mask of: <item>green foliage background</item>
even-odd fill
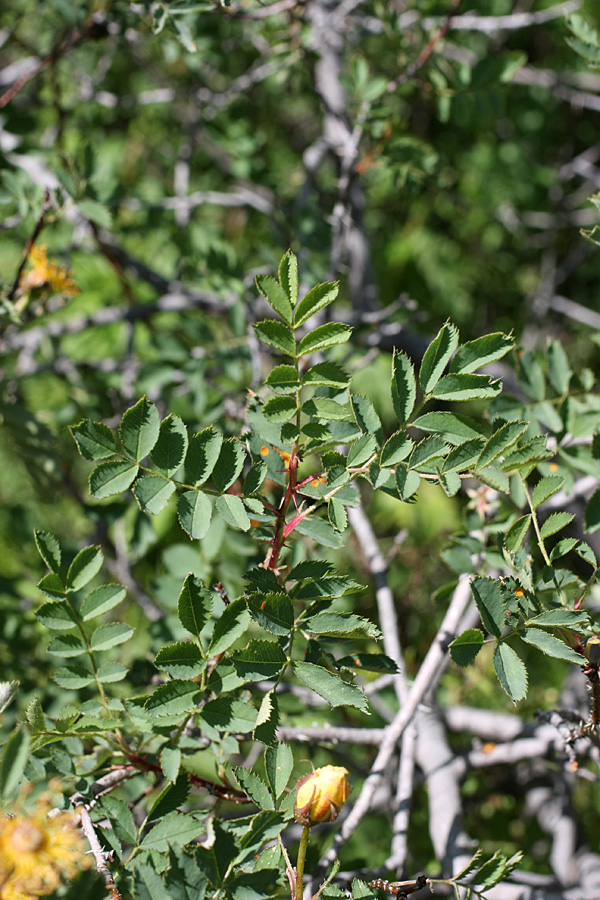
[[[191,542],[179,525],[174,503],[150,519],[130,494],[96,503],[87,488],[90,465],[80,458],[68,429],[85,418],[117,427],[125,411],[145,394],[161,413],[180,416],[191,435],[214,424],[228,438],[244,434],[248,391],[257,392],[270,367],[259,354],[251,324],[271,313],[255,288],[256,273],[274,273],[288,246],[299,258],[302,289],[339,278],[340,294],[332,318],[355,326],[349,348],[332,353],[353,376],[353,390],[372,399],[387,439],[399,426],[388,387],[394,346],[418,361],[447,318],[457,323],[463,343],[489,332],[513,332],[524,353],[499,372],[539,430],[565,435],[565,422],[535,411],[538,369],[553,401],[564,396],[548,374],[548,342],[558,338],[578,375],[571,382],[582,439],[591,441],[600,424],[593,374],[598,362],[598,248],[578,232],[595,226],[599,210],[587,201],[600,185],[596,128],[600,97],[594,4],[581,6],[587,20],[543,17],[556,3],[532,2],[525,11],[540,17],[526,28],[448,29],[448,2],[284,3],[277,13],[255,3],[82,4],[61,0],[17,0],[0,14],[6,91],[25,80],[1,108],[3,230],[0,253],[3,287],[0,464],[0,661],[4,677],[21,681],[19,702],[6,710],[3,725],[7,735],[35,695],[51,718],[75,697],[54,681],[55,661],[47,652],[47,633],[33,613],[41,601],[35,585],[45,573],[33,539],[34,528],[58,535],[69,560],[85,545],[102,545],[109,580],[122,582],[129,592],[119,617],[136,631],[118,653],[136,692],[144,693],[156,672],[152,660],[162,645],[183,636],[175,613],[183,580],[191,572],[208,586],[220,581],[231,599],[243,593],[246,571],[265,557],[253,533],[229,528],[218,516],[201,542]],[[449,497],[425,483],[416,504],[401,503],[384,493],[368,494],[368,512],[390,566],[388,577],[396,602],[408,675],[416,674],[443,614],[449,588],[461,568],[459,539],[476,526],[476,515],[465,492]],[[466,782],[469,828],[487,852],[524,850],[526,867],[549,872],[548,853],[538,854],[537,832],[519,828],[525,795],[509,788],[503,774],[476,772]],[[67,300],[45,289],[26,295],[12,290],[27,243],[41,219],[46,187],[50,203],[38,241],[72,273],[81,293]],[[450,668],[441,685],[440,703],[513,711],[493,675],[491,656],[480,655],[471,669]],[[519,709],[524,716],[556,706],[570,666],[525,649],[531,690]],[[373,815],[347,846],[345,869],[382,866],[390,823]],[[281,697],[281,713],[295,724],[365,725],[355,709],[307,709],[292,692]],[[321,551],[346,577],[369,584],[372,576],[356,539],[349,533]],[[410,872],[435,867],[422,795],[417,792],[410,836]],[[589,844],[598,844],[596,784],[574,799]],[[598,478],[597,446],[588,458],[562,461],[568,489],[583,473]],[[198,777],[211,778],[238,748],[225,745],[220,759],[199,752],[191,764]],[[376,618],[373,589],[341,600],[341,611]],[[365,776],[372,760],[368,747],[346,747],[336,759]],[[483,17],[511,16],[510,0],[477,0],[472,11]],[[280,457],[271,449],[268,478],[281,485]],[[335,125],[357,142],[345,172],[348,144],[331,134]],[[55,754],[53,768],[67,779],[75,775],[68,760]],[[312,557],[314,545],[298,541],[293,562]],[[310,755],[315,766],[331,762],[331,746]],[[485,418],[488,401],[475,398],[467,410]],[[263,441],[275,445],[267,430],[255,436],[255,456]],[[28,80],[26,75],[51,56],[51,62]],[[589,533],[596,528],[596,510],[588,512]],[[141,778],[122,799],[133,801]],[[551,475],[543,460],[535,475]],[[386,724],[376,711],[371,726]],[[74,699],[90,700],[86,687]]]

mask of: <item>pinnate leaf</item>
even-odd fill
[[[61,550],[59,542],[53,535],[46,531],[34,530],[34,536],[36,545],[39,553],[45,563],[53,573],[58,574],[60,570],[61,562]]]
[[[532,645],[542,652],[552,657],[569,661],[580,665],[582,662],[582,656],[578,654],[557,637],[538,628],[528,628],[520,633],[521,638],[527,643]]]
[[[535,509],[560,490],[564,486],[566,478],[560,476],[546,476],[536,484],[531,496],[532,506]]]
[[[91,649],[94,651],[106,650],[125,642],[130,638],[134,631],[131,626],[121,623],[113,622],[98,627],[93,633],[90,640]]]
[[[167,477],[173,477],[184,461],[188,447],[188,434],[187,429],[179,416],[170,415],[161,422],[159,436],[151,454],[152,463],[158,471]]]
[[[236,480],[240,474],[243,468],[246,456],[246,452],[242,444],[233,437],[223,442],[218,459],[212,473],[213,480],[220,491],[226,491]]]
[[[294,321],[294,327],[299,327],[311,317],[334,301],[338,294],[339,290],[339,282],[318,284],[311,289],[298,304],[295,312]]]
[[[295,308],[298,298],[299,283],[298,272],[298,264],[296,255],[289,249],[281,260],[279,266],[279,280],[281,285],[288,296],[291,306]]]
[[[490,363],[499,360],[511,350],[514,344],[514,340],[511,336],[500,332],[496,332],[466,343],[459,348],[450,365],[449,371],[453,373],[470,374]]]
[[[144,475],[135,482],[133,489],[133,493],[142,511],[155,515],[159,513],[164,509],[175,490],[175,484],[167,479],[157,475]]]
[[[574,519],[576,515],[565,512],[557,512],[548,517],[541,526],[540,533],[543,540],[561,530],[571,523]]]
[[[320,666],[304,662],[293,662],[292,667],[299,680],[329,703],[331,707],[344,706],[350,706],[355,707],[364,712],[368,712],[368,704],[365,696],[358,688],[343,681],[335,674]]]
[[[520,518],[514,522],[507,532],[505,538],[505,545],[508,551],[512,553],[516,552],[521,546],[527,534],[531,524],[532,519],[531,515],[527,515]]]
[[[317,327],[306,335],[301,340],[298,346],[298,356],[305,356],[328,348],[340,344],[345,343],[350,337],[352,330],[350,326],[340,323],[328,323]]]
[[[405,425],[408,421],[413,410],[416,398],[416,382],[413,365],[405,354],[400,351],[394,351],[392,363],[392,377],[391,388],[394,411],[401,425]]]
[[[191,634],[198,637],[210,618],[213,610],[214,598],[197,577],[190,573],[185,580],[178,599],[178,616],[183,627]]]
[[[259,340],[276,350],[288,356],[296,356],[296,344],[292,330],[286,324],[270,320],[264,320],[253,325],[254,330]]]
[[[122,446],[131,457],[138,462],[148,456],[158,440],[160,427],[160,418],[155,404],[143,397],[124,414],[120,423],[118,431]]]
[[[190,441],[185,463],[186,478],[197,486],[202,485],[211,474],[220,454],[223,441],[223,435],[211,426],[192,436]]]
[[[474,399],[486,399],[496,397],[501,391],[501,385],[499,381],[494,382],[487,376],[468,374],[449,374],[440,379],[430,394],[437,399],[451,401],[464,401]]]
[[[528,683],[527,671],[522,661],[515,651],[505,643],[500,642],[497,646],[494,655],[494,667],[500,682],[505,691],[514,702],[521,700],[526,696]]]
[[[99,500],[122,492],[128,489],[138,474],[139,466],[127,460],[101,462],[92,472],[89,479],[90,489],[93,496]]]
[[[425,395],[429,395],[438,382],[458,345],[458,329],[453,325],[447,322],[440,330],[435,338],[428,347],[424,354],[419,374],[419,379],[422,391]]]
[[[255,282],[259,291],[268,302],[272,308],[284,321],[287,325],[291,325],[292,321],[293,311],[292,304],[286,291],[279,281],[268,275],[256,275]]]
[[[494,579],[478,577],[472,580],[471,589],[484,626],[489,633],[499,638],[506,619],[506,602],[503,595],[500,583]]]
[[[458,665],[462,667],[466,666],[472,663],[476,657],[484,642],[484,635],[480,629],[473,628],[467,630],[458,636],[450,645],[450,655],[452,660]]]
[[[210,496],[199,491],[188,491],[180,496],[177,505],[177,512],[180,524],[192,540],[203,539],[209,530],[212,514],[212,502]]]
[[[116,454],[116,443],[111,429],[102,423],[92,421],[87,419],[70,428],[71,433],[77,444],[80,453],[86,460],[96,460],[105,459]]]

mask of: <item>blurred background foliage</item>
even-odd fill
[[[85,542],[101,542],[115,574],[129,588],[129,620],[135,625],[155,610],[171,614],[183,579],[190,570],[239,594],[245,569],[260,560],[253,540],[219,523],[200,545],[188,542],[171,507],[149,522],[131,498],[124,504],[91,502],[82,465],[67,429],[85,416],[112,424],[143,393],[196,430],[217,421],[232,436],[244,427],[247,392],[261,381],[249,323],[263,314],[252,280],[255,272],[272,270],[287,246],[298,254],[305,283],[341,278],[343,316],[356,325],[355,340],[344,363],[354,374],[354,388],[372,398],[389,431],[392,417],[386,401],[392,344],[406,348],[415,357],[448,316],[459,325],[463,341],[493,330],[515,331],[518,341],[534,352],[558,336],[576,364],[598,365],[598,249],[578,233],[599,221],[588,197],[600,189],[600,75],[566,42],[572,32],[563,13],[583,12],[592,27],[600,27],[597,5],[535,0],[473,0],[464,16],[529,18],[528,23],[461,28],[462,7],[443,0],[276,2],[273,9],[250,0],[148,3],[14,0],[0,11],[0,140],[2,239],[0,243],[2,379],[0,390],[0,666],[29,693],[38,687],[59,705],[64,694],[49,678],[52,666],[40,645],[42,630],[32,613],[42,568],[31,537],[34,526],[54,532],[74,551]],[[417,667],[444,612],[438,593],[454,577],[440,554],[450,535],[463,529],[467,497],[448,499],[431,489],[415,507],[378,497],[369,512],[390,563],[389,580],[397,601],[407,665]],[[518,822],[519,797],[488,772],[474,774],[464,789],[474,797],[472,831],[493,848],[508,818]],[[510,709],[485,657],[466,673],[453,668],[443,681],[446,703]],[[532,655],[527,664],[540,669],[522,713],[555,704],[568,666]],[[22,263],[33,235],[78,288],[24,285],[33,263]],[[151,645],[160,640],[161,620],[140,631],[130,650],[141,684],[148,678]],[[359,581],[370,577],[360,549],[352,536],[341,550],[328,552]],[[356,161],[344,182],[344,142],[335,138],[335,125],[360,141]],[[332,715],[301,706],[291,695],[286,701],[299,724]],[[413,850],[426,860],[428,837],[416,813]],[[353,846],[355,855],[373,862],[373,847]],[[374,615],[373,595],[364,593],[362,615]],[[352,721],[353,712],[336,710],[338,721]]]

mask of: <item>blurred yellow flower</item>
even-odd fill
[[[328,765],[317,769],[299,780],[296,787],[296,802],[294,808],[294,816],[299,823],[311,826],[319,823],[333,821],[337,818],[339,811],[346,801],[350,793],[351,788],[346,778],[347,773],[346,768]]]
[[[91,860],[85,853],[85,843],[76,823],[75,815],[67,812],[61,813],[52,818],[48,817],[50,803],[44,798],[37,803],[32,811],[27,813],[21,812],[0,816],[0,900],[29,900],[55,892],[62,880],[70,880],[81,870],[90,866]]]
[[[43,288],[48,288],[51,293],[72,296],[80,292],[71,276],[72,272],[67,270],[65,266],[60,266],[55,259],[47,260],[47,245],[34,245],[29,254],[28,260],[32,267],[22,276],[19,287],[23,290],[31,290]]]

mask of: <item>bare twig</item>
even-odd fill
[[[360,796],[341,827],[332,844],[321,860],[321,866],[326,867],[335,859],[370,807],[375,792],[384,776],[397,744],[424,697],[437,686],[448,661],[447,650],[448,645],[455,636],[460,622],[471,600],[471,593],[468,577],[461,576],[443,621],[411,688],[407,703],[402,707],[391,724],[387,729],[379,751],[372,765],[370,773],[365,782]]]
[[[88,811],[84,804],[75,805],[75,810],[79,817],[81,828],[87,839],[96,862],[96,867],[98,872],[103,878],[107,888],[110,892],[111,900],[122,900],[121,895],[116,886],[111,872],[107,864],[107,860],[111,855],[104,851],[98,839]]]

